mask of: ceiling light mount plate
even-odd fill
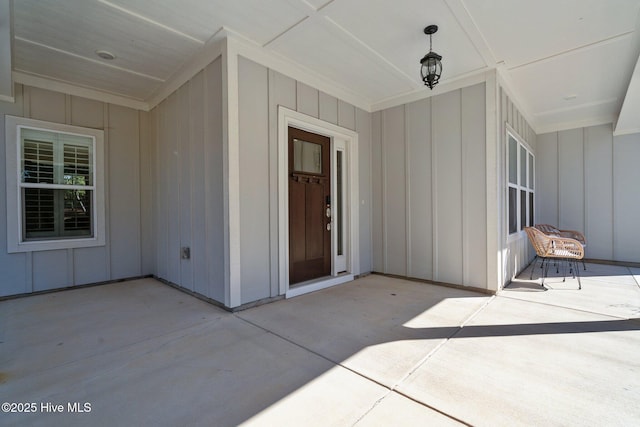
[[[112,53],[108,51],[104,50],[96,50],[95,52],[97,56],[98,56],[103,59],[107,60],[111,60],[115,59],[115,55]]]
[[[428,35],[430,35],[436,33],[438,30],[438,26],[436,25],[429,25],[424,29],[424,33]]]

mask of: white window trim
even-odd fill
[[[12,253],[100,246],[105,245],[105,204],[104,181],[104,134],[102,130],[55,123],[6,115],[5,121],[6,173],[7,215],[7,252]],[[21,127],[91,137],[95,140],[93,165],[95,190],[93,194],[94,199],[93,220],[94,233],[92,237],[73,238],[23,241],[22,222],[22,212],[20,190],[20,131]]]
[[[521,226],[521,218],[520,205],[521,189],[528,193],[532,192],[534,196],[534,219],[536,216],[536,207],[535,200],[536,196],[535,179],[535,154],[527,142],[510,126],[506,124],[505,140],[506,142],[506,193],[505,197],[506,203],[506,222],[507,242],[510,243],[515,240],[523,238],[526,236],[524,229],[527,225]],[[527,153],[526,166],[529,167],[528,155],[533,155],[533,182],[532,188],[518,184],[514,184],[509,181],[509,153],[509,137],[515,139],[518,144],[517,161],[517,169],[516,174],[519,181],[521,174],[521,152],[520,147],[524,147]],[[517,209],[516,220],[517,218],[517,231],[513,233],[509,233],[509,188],[515,188],[517,197],[516,205]],[[529,223],[529,217],[528,200],[527,203],[526,222]],[[526,178],[528,182],[530,175],[527,169]]]

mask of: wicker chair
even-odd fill
[[[561,230],[552,225],[546,224],[536,224],[534,227],[546,234],[551,236],[569,238],[574,239],[581,243],[582,247],[586,247],[586,239],[583,233],[575,230]],[[582,259],[583,268],[586,270],[586,265],[584,259]]]
[[[584,255],[584,249],[582,244],[577,240],[572,238],[551,236],[546,234],[534,227],[526,227],[525,230],[531,243],[535,250],[537,257],[542,258],[542,279],[541,286],[546,289],[544,285],[544,280],[547,275],[550,260],[559,261],[566,260],[571,272],[578,281],[579,287],[581,290],[581,285],[577,261],[583,259]],[[530,279],[533,277],[533,267],[532,269]]]

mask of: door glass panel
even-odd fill
[[[322,174],[322,146],[319,144],[301,140],[294,139],[294,170],[300,172],[318,174]]]

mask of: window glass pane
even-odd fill
[[[24,240],[55,238],[88,237],[93,236],[92,223],[92,190],[73,190],[38,188],[23,188],[24,218]]]
[[[38,130],[27,128],[21,128],[21,140],[22,182],[27,183],[54,184],[82,185],[93,186],[93,139],[90,137]]]
[[[22,182],[29,183],[41,183],[54,184],[54,144],[51,142],[32,140],[24,140],[22,146]]]
[[[55,235],[55,219],[54,196],[54,190],[50,189],[30,188],[23,188],[23,219],[25,234],[24,239],[39,237],[50,237]]]
[[[322,174],[322,147],[320,144],[294,139],[294,171],[319,174]]]
[[[533,156],[530,152],[529,155],[529,184],[528,188],[532,189],[533,191],[534,187],[534,160]]]
[[[529,226],[533,227],[535,223],[534,220],[534,194],[533,192],[529,192]]]
[[[509,219],[509,234],[517,232],[517,191],[515,188],[509,187],[508,201]]]
[[[509,134],[508,156],[509,154],[509,182],[517,185],[517,162],[518,144],[516,140]]]
[[[519,184],[524,187],[528,186],[527,185],[527,160],[528,158],[526,149],[522,146],[520,146],[520,180]]]
[[[528,213],[527,206],[527,193],[525,190],[521,190],[520,193],[520,230],[523,230],[527,223],[527,211]]]
[[[337,151],[336,166],[337,181],[336,184],[337,199],[336,214],[335,220],[337,224],[337,255],[343,255],[343,234],[344,230],[343,217],[343,181],[342,177],[343,169],[343,151]]]
[[[92,176],[91,172],[92,158],[91,146],[71,144],[64,144],[63,155],[64,166],[63,175],[63,183],[70,185],[92,185]]]

